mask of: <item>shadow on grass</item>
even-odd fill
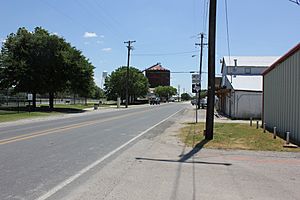
[[[28,107],[0,107],[0,115],[17,114],[19,113],[32,112],[34,113],[35,112],[49,113],[54,112],[66,114],[79,113],[87,112],[85,110],[73,108],[56,108],[50,109],[50,108],[45,106],[45,107],[30,108]]]

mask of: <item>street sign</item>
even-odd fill
[[[33,94],[29,93],[28,92],[27,99],[27,100],[32,101],[33,99]]]
[[[192,74],[192,84],[199,84],[200,82],[200,75],[198,74]]]
[[[198,93],[201,89],[200,86],[195,86],[194,88]]]
[[[200,87],[199,84],[192,84],[192,93],[198,93],[200,91]]]

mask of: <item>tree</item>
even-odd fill
[[[99,87],[96,85],[94,85],[93,93],[92,98],[96,99],[100,99],[105,97],[105,95],[104,90]]]
[[[11,33],[8,37],[1,50],[0,61],[0,87],[5,88],[10,87],[14,87],[17,92],[28,92],[33,93],[34,105],[35,107],[35,97],[36,93],[44,94],[45,93],[49,93],[49,107],[53,109],[53,102],[55,93],[63,92],[68,90],[83,96],[88,97],[93,89],[94,84],[93,77],[93,71],[94,67],[89,62],[82,54],[82,53],[73,47],[62,38],[56,35],[51,34],[44,29],[37,27],[33,32],[29,32],[24,28],[20,28],[16,34]]]
[[[170,97],[171,97],[176,94],[177,94],[177,89],[171,86],[159,86],[154,89],[154,93],[158,95],[159,97],[164,98],[168,101]]]
[[[186,101],[191,100],[192,97],[187,93],[182,93],[181,96],[181,100]]]
[[[33,93],[33,104],[35,107],[36,94],[41,88],[40,81],[41,83],[42,78],[39,73],[41,70],[36,64],[38,54],[35,50],[36,44],[32,33],[28,31],[24,28],[19,28],[16,34],[13,33],[8,36],[5,43],[3,45],[1,50],[0,63],[1,67],[0,76],[0,87],[3,88],[14,87],[15,92],[26,92]]]
[[[117,97],[120,97],[122,101],[126,98],[126,69],[128,69],[124,66],[117,69],[113,72],[107,77],[104,85],[105,87],[105,92],[107,95],[109,99],[117,100]],[[148,79],[137,69],[133,67],[129,68],[128,93],[130,98],[129,103],[134,99],[138,97],[146,95],[148,91],[149,86]]]
[[[82,55],[81,51],[78,50],[73,47],[68,51],[67,60],[70,62],[69,65],[71,68],[70,72],[71,74],[69,84],[70,90],[74,95],[75,96],[76,94],[80,96],[85,97],[87,104],[87,98],[93,96],[93,93],[95,88],[95,84],[93,79],[94,73],[94,66]]]

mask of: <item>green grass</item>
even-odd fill
[[[225,123],[215,123],[214,130],[214,139],[205,144],[205,148],[228,149],[253,150],[262,151],[293,151],[300,152],[300,148],[293,149],[291,148],[284,148],[283,145],[285,141],[277,137],[277,139],[273,139],[273,135],[269,132],[263,133],[263,129],[256,129],[256,127],[250,127],[249,124]],[[180,137],[183,142],[189,146],[195,146],[196,144],[204,139],[203,133],[204,127],[204,123],[188,123],[185,127],[181,129],[180,133]]]
[[[43,117],[55,115],[57,115],[60,113],[56,112],[30,112],[32,113],[26,112],[19,112],[21,113],[14,112],[10,112],[6,111],[4,112],[0,111],[0,122],[16,121],[17,120],[30,118]]]
[[[86,104],[88,105],[82,104],[58,104],[54,105],[54,108],[60,108],[75,109],[79,109],[81,110],[87,108],[91,108],[95,105],[93,104]],[[45,106],[49,106],[47,105],[42,105]]]

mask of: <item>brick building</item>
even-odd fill
[[[161,64],[159,63],[158,63],[154,65],[145,70],[145,74],[148,79],[150,86],[150,88],[154,88],[160,86],[170,86],[170,70],[163,68]]]

